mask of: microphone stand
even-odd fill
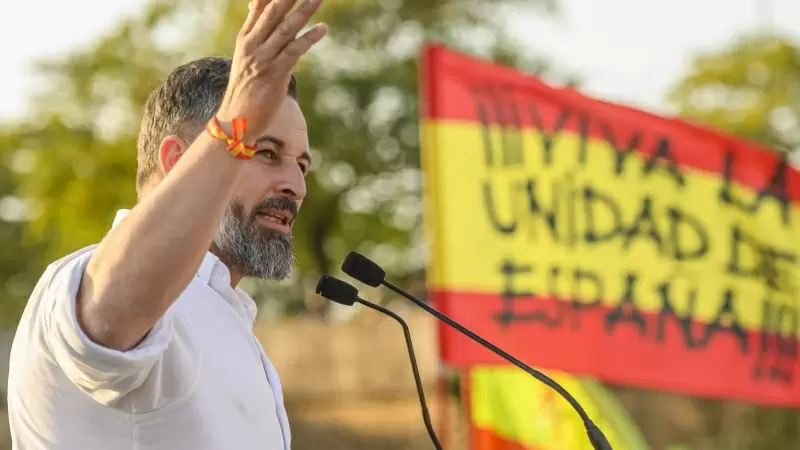
[[[379,305],[370,302],[358,297],[354,300],[360,304],[391,317],[400,324],[403,330],[411,363],[415,383],[422,411],[423,419],[428,434],[436,450],[443,450],[434,431],[429,412],[427,407],[419,371],[414,352],[410,331],[408,326],[404,320],[397,314]]]
[[[613,450],[609,442],[600,429],[594,423],[582,407],[568,391],[542,372],[532,368],[513,356],[476,334],[400,288],[384,279],[380,282],[384,286],[414,303],[433,316],[449,325],[468,337],[484,346],[527,373],[556,391],[569,402],[583,420],[589,439],[595,450]]]

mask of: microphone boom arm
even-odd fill
[[[611,445],[600,429],[594,423],[577,400],[564,388],[545,374],[527,365],[521,361],[440,312],[384,279],[381,282],[384,286],[414,303],[430,314],[443,321],[463,334],[484,346],[559,393],[576,411],[584,422],[590,440],[596,450],[612,450]]]

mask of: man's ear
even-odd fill
[[[162,173],[166,176],[171,171],[185,151],[188,149],[188,145],[180,138],[177,136],[171,135],[164,138],[159,149],[159,160]]]

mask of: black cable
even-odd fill
[[[411,363],[414,378],[424,421],[427,431],[434,445],[437,450],[443,450],[435,433],[427,406],[422,383],[414,352],[410,331],[405,321],[397,314],[379,305],[367,301],[357,296],[356,302],[386,315],[392,318],[400,324],[403,330]]]

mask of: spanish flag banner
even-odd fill
[[[471,450],[592,450],[592,445],[587,439],[584,424],[571,406],[553,390],[514,367],[504,366],[477,366],[469,370],[468,383],[471,430]],[[592,419],[602,430],[615,450],[645,450],[649,448],[638,428],[612,394],[601,384],[593,380],[576,378],[562,373],[553,373],[549,375],[571,392],[581,404]]]
[[[422,130],[429,260],[429,292],[438,308],[529,364],[621,384],[701,396],[800,407],[800,382],[797,378],[800,286],[800,177],[778,154],[699,126],[588,98],[570,90],[553,88],[535,78],[433,45],[424,50],[422,82]],[[460,368],[503,361],[445,326],[440,331],[442,360]]]

